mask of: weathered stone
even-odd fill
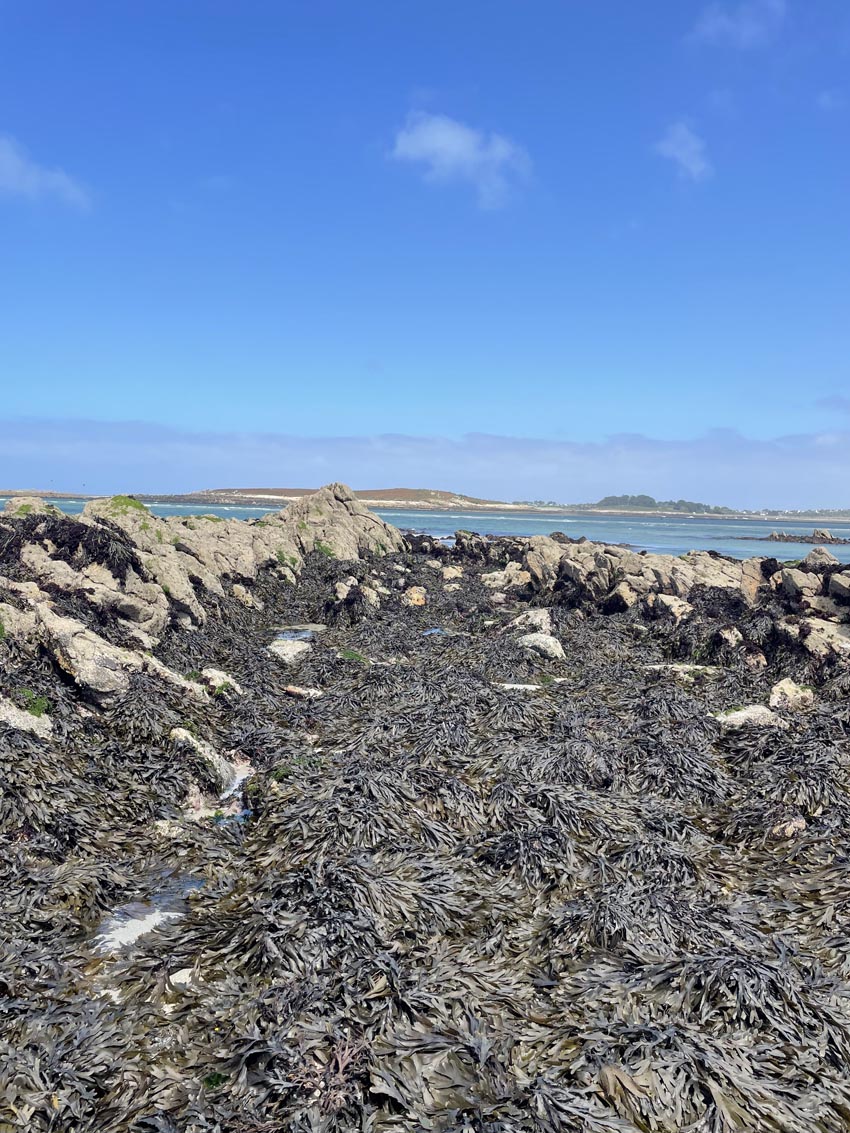
[[[197,699],[206,699],[206,693],[201,685],[183,678],[152,656],[113,645],[75,619],[59,616],[45,603],[40,603],[35,607],[37,635],[60,667],[73,678],[78,685],[99,697],[109,697],[127,690],[132,672],[144,671],[156,676]]]
[[[298,663],[312,648],[309,642],[298,640],[277,639],[268,646],[268,651],[284,663],[290,665]]]
[[[41,514],[57,516],[61,514],[60,510],[54,505],[40,497],[34,496],[16,496],[5,501],[4,514],[17,518],[23,518],[33,514]]]
[[[782,585],[784,591],[789,597],[794,598],[804,595],[810,595],[817,594],[820,590],[822,585],[820,577],[816,574],[810,573],[794,568],[786,568],[781,571]]]
[[[463,577],[464,572],[462,567],[454,565],[449,565],[441,568],[443,580],[447,582]]]
[[[30,610],[21,610],[9,604],[0,602],[0,636],[8,636],[24,640],[35,637],[37,620],[35,614]]]
[[[741,567],[741,591],[745,600],[750,606],[757,603],[760,589],[765,585],[765,581],[762,570],[762,559],[749,559],[742,562]]]
[[[409,607],[420,607],[427,604],[427,593],[423,586],[410,586],[405,591],[402,597],[402,604]]]
[[[0,722],[12,728],[29,732],[43,739],[48,739],[52,735],[53,725],[49,715],[43,714],[39,716],[18,707],[4,697],[0,695]]]
[[[92,563],[79,571],[61,559],[54,559],[42,543],[29,543],[22,548],[21,560],[36,576],[42,585],[73,594],[83,594],[89,603],[99,609],[114,611],[124,622],[127,629],[147,645],[161,634],[169,621],[169,602],[160,585],[143,581],[131,566],[121,583],[103,564]]]
[[[236,769],[233,763],[225,758],[208,742],[196,736],[185,728],[178,727],[171,729],[170,738],[177,744],[190,748],[201,757],[207,766],[219,791],[225,791],[230,787],[236,775]]]
[[[739,709],[718,713],[717,718],[724,729],[735,730],[748,727],[785,729],[789,724],[764,705],[751,705]]]
[[[479,578],[485,587],[492,589],[522,588],[531,582],[531,576],[530,572],[522,568],[518,562],[510,561],[503,570],[482,574]]]
[[[814,702],[814,693],[812,689],[800,686],[789,678],[783,678],[772,687],[769,698],[770,707],[792,711],[798,711],[811,707]]]
[[[353,576],[349,577],[336,583],[334,587],[334,591],[336,599],[341,602],[347,599],[353,587],[357,586],[358,582],[357,578]]]
[[[604,604],[607,612],[620,612],[631,608],[638,600],[638,594],[629,581],[623,580],[616,585],[607,596]]]
[[[565,659],[563,647],[558,639],[550,634],[540,632],[536,632],[519,637],[519,643],[526,651],[534,653],[548,660],[561,661]]]
[[[383,521],[358,500],[345,484],[333,483],[308,496],[296,501],[279,514],[280,523],[292,534],[302,554],[317,551],[344,560],[356,560],[365,555],[401,552],[407,548],[404,539],[398,530]]]
[[[801,605],[803,609],[810,612],[815,616],[828,621],[842,621],[846,614],[846,608],[841,607],[834,599],[819,595],[814,596],[806,596],[801,599]]]
[[[60,616],[44,603],[37,606],[38,632],[41,639],[60,667],[72,677],[77,684],[97,694],[110,695],[125,691],[129,684],[130,673],[144,667],[141,656],[131,651],[111,644],[74,619]]]
[[[829,582],[829,596],[841,602],[850,602],[850,571],[844,571],[831,574]]]
[[[718,636],[723,643],[729,647],[736,648],[742,644],[744,640],[742,633],[735,626],[730,627],[723,627],[718,632]]]
[[[528,549],[524,557],[523,565],[530,575],[532,583],[537,590],[550,590],[558,576],[561,560],[564,550],[563,546],[547,536],[531,536],[528,541]]]
[[[248,608],[254,608],[262,610],[263,606],[262,601],[257,598],[241,583],[232,584],[231,592],[235,598]]]
[[[243,695],[243,689],[231,675],[217,668],[208,667],[201,671],[201,681],[210,691],[215,692],[221,689],[227,689],[231,690],[239,695]]]
[[[829,566],[833,566],[839,562],[836,556],[822,546],[817,546],[810,551],[800,563],[800,567],[812,570]]]
[[[317,699],[323,696],[322,690],[312,687],[305,687],[293,685],[288,685],[283,688],[284,693],[295,698],[302,699]]]
[[[791,838],[803,832],[807,829],[807,821],[801,816],[797,815],[790,819],[781,821],[771,828],[771,834],[776,837],[787,838]]]
[[[803,620],[799,632],[799,639],[808,652],[819,659],[832,655],[846,658],[850,653],[850,625],[832,623],[819,618],[810,617]]]
[[[546,634],[552,634],[552,622],[550,610],[543,608],[535,608],[524,612],[512,620],[504,627],[504,631],[517,629],[534,630]]]
[[[655,595],[654,608],[657,613],[669,616],[677,625],[691,615],[694,608],[689,602],[675,596],[666,594]]]

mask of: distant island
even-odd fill
[[[735,510],[724,506],[717,506],[683,499],[659,501],[648,495],[641,494],[637,495],[618,495],[606,496],[594,504],[573,505],[582,510],[645,512],[654,511],[669,513],[695,515],[719,515],[730,516],[735,514]]]
[[[485,512],[530,511],[556,515],[650,515],[697,518],[732,518],[770,520],[850,520],[850,508],[776,509],[738,509],[685,499],[659,500],[648,494],[607,495],[595,502],[569,503],[539,499],[506,501],[481,498],[446,490],[396,487],[356,490],[357,497],[370,508],[391,511],[453,511],[464,510]],[[166,503],[199,507],[240,506],[267,507],[270,511],[279,509],[314,492],[315,488],[231,487],[208,489],[176,494],[155,494],[133,493],[140,501],[148,503]],[[88,499],[96,497],[81,493],[14,489],[0,492],[0,498],[31,495],[55,499],[67,498]]]

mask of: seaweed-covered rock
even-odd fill
[[[378,547],[380,529],[332,491],[320,506],[344,511],[343,561],[324,540],[329,519],[303,506],[292,521],[162,520],[125,501],[80,520],[43,514],[4,518],[0,550],[0,948],[0,1128],[38,1133],[97,1133],[202,1131],[568,1133],[745,1129],[845,1133],[850,1111],[850,788],[848,781],[850,666],[839,646],[849,623],[817,618],[801,598],[767,585],[779,563],[677,560],[596,544],[462,536],[453,548],[424,537]],[[120,596],[136,594],[134,578],[162,595],[166,621],[144,649],[118,604],[75,589],[77,579]],[[181,569],[203,615],[155,581],[163,569]],[[427,589],[427,612],[400,599],[410,586]],[[816,693],[804,712],[794,709],[791,688]],[[269,645],[298,646],[290,669]],[[688,604],[680,619],[663,612],[665,598]],[[47,725],[20,728],[5,706]],[[621,584],[638,598],[629,604],[610,600]],[[831,564],[805,573],[836,577]]]

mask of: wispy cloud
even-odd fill
[[[571,502],[592,500],[611,493],[645,491],[659,498],[688,498],[745,507],[848,506],[845,487],[850,479],[850,428],[769,439],[751,439],[731,430],[716,430],[694,438],[667,441],[640,435],[619,435],[592,442],[472,434],[456,438],[395,435],[304,438],[272,434],[195,433],[151,424],[72,421],[0,421],[0,467],[4,468],[2,488],[34,488],[109,493],[119,491],[169,492],[227,486],[309,487],[340,479],[357,488],[402,485],[458,490],[477,496],[506,499],[550,498]]]
[[[704,43],[729,46],[741,50],[748,50],[766,46],[780,33],[789,12],[787,0],[743,0],[738,3],[712,3],[703,10],[692,33],[693,39]]]
[[[673,162],[681,176],[694,181],[701,181],[713,175],[713,167],[708,157],[706,143],[685,121],[677,121],[669,126],[662,138],[655,144],[654,149],[657,154]]]
[[[515,187],[528,179],[531,171],[531,160],[525,149],[501,134],[477,130],[448,116],[417,111],[409,115],[404,125],[395,136],[392,157],[396,160],[414,164],[423,169],[426,180],[436,183],[464,182],[474,186],[480,206],[485,209],[497,209],[506,203]]]
[[[77,209],[88,210],[91,206],[90,194],[83,184],[59,168],[49,168],[35,162],[12,137],[0,135],[0,195],[25,198],[32,200],[52,198]]]

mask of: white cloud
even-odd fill
[[[715,430],[698,437],[670,441],[627,433],[589,442],[471,434],[456,438],[397,435],[333,437],[299,437],[274,434],[192,432],[143,423],[30,420],[0,420],[0,464],[4,469],[1,489],[18,487],[106,493],[121,491],[171,492],[221,486],[312,487],[338,479],[357,489],[390,486],[426,486],[497,499],[551,498],[574,503],[623,492],[647,492],[660,499],[685,498],[742,507],[823,507],[847,505],[845,487],[850,477],[850,431],[847,427],[768,439],[748,438],[732,430]]]
[[[89,193],[81,183],[60,169],[51,169],[36,163],[14,139],[0,134],[0,195],[28,198],[32,200],[52,198],[72,207],[87,210],[91,204]]]
[[[664,135],[654,146],[655,152],[676,165],[680,175],[695,181],[701,181],[712,175],[713,167],[708,157],[706,145],[703,139],[697,134],[682,120],[670,125]]]
[[[410,114],[405,124],[396,134],[392,155],[394,159],[423,167],[426,180],[437,183],[466,182],[475,188],[480,206],[486,209],[495,209],[505,204],[516,184],[528,179],[531,169],[531,160],[523,148],[502,135],[477,130],[447,116],[418,111]]]
[[[703,10],[693,32],[693,39],[715,45],[724,45],[744,50],[762,47],[774,39],[781,29],[787,16],[788,8],[787,0],[745,0],[735,4],[712,3]]]

